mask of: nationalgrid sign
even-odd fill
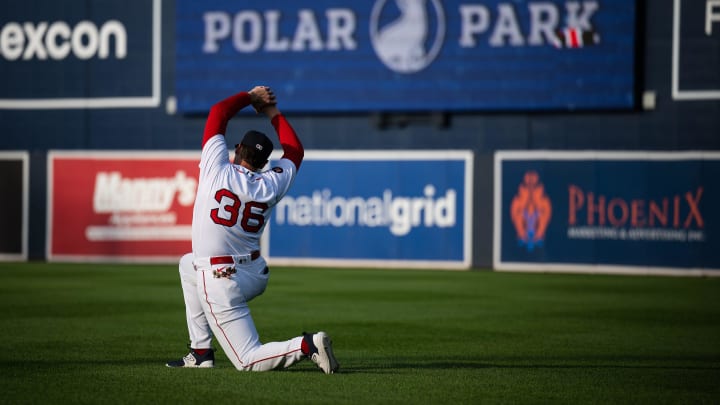
[[[269,256],[272,264],[391,267],[468,269],[471,261],[472,187],[473,154],[469,151],[309,151],[306,155],[297,178],[289,192],[276,207],[266,231],[269,241]]]
[[[720,191],[717,180],[720,176],[720,152],[602,152],[580,151],[561,152],[541,151],[502,151],[495,154],[495,203],[494,268],[500,270],[572,271],[668,274],[720,274],[720,216],[716,207],[720,206]]]
[[[482,2],[426,0],[325,1],[303,2],[281,0],[270,3],[254,3],[219,0],[202,1],[177,0],[175,85],[178,111],[188,113],[206,112],[214,102],[229,93],[248,88],[260,80],[278,90],[284,110],[301,112],[422,110],[427,111],[625,109],[634,108],[635,2],[626,0],[544,1],[491,0]]]

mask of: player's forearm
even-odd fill
[[[240,92],[221,101],[212,106],[207,119],[202,142],[202,146],[213,136],[219,134],[225,134],[229,120],[242,109],[250,104],[250,95],[246,92]]]
[[[274,117],[280,114],[280,112],[277,106],[278,105],[268,105],[264,107],[263,107],[261,111],[260,112],[264,113],[271,121],[275,118]]]
[[[297,135],[292,127],[282,114],[278,112],[272,115],[271,122],[277,133],[284,152],[283,157],[292,161],[298,169],[299,168],[304,156],[304,149],[302,144]]]

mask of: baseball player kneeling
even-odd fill
[[[214,367],[214,355],[211,342],[213,335],[236,368],[243,371],[266,371],[288,367],[309,357],[326,374],[337,372],[339,365],[333,354],[331,339],[325,332],[307,333],[282,342],[261,343],[247,303],[265,291],[270,271],[259,250],[260,237],[274,207],[289,190],[303,159],[304,149],[294,130],[278,109],[275,96],[269,87],[258,86],[247,92],[241,92],[217,103],[210,110],[203,135],[198,188],[194,207],[192,227],[192,252],[181,258],[179,268],[190,340],[190,353],[183,358],[166,363],[168,367]],[[251,105],[258,112],[266,115],[275,129],[284,153],[279,162],[269,170],[263,171],[273,149],[273,144],[265,134],[252,130],[247,132],[240,143],[235,146],[235,159],[229,162],[225,134],[228,121],[242,109]]]

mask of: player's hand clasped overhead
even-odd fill
[[[277,104],[275,96],[271,88],[264,86],[256,86],[248,92],[252,106],[257,113],[261,113],[266,106],[273,106]]]

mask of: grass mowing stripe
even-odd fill
[[[285,372],[238,373],[220,351],[215,370],[176,370],[164,367],[164,361],[185,355],[187,338],[181,291],[176,266],[148,265],[0,263],[0,329],[4,348],[0,353],[0,386],[6,403],[164,403],[261,401],[265,403],[649,403],[714,403],[720,396],[720,279],[392,270],[273,268],[268,291],[250,304],[262,341],[284,340],[305,330],[325,329],[332,335],[343,372],[327,377],[307,361]]]

